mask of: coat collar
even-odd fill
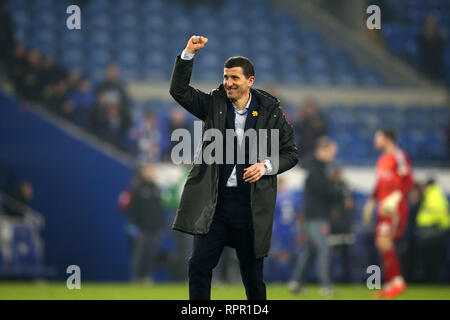
[[[258,100],[252,95],[250,100],[246,107],[247,111],[244,130],[246,131],[250,128],[254,128],[258,118],[259,114],[259,107]],[[234,128],[235,114],[236,110],[229,99],[226,98],[227,104],[227,121],[231,122],[233,128]]]

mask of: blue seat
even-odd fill
[[[202,72],[195,73],[193,78],[212,82],[221,73],[211,69],[220,69],[224,60],[229,56],[242,55],[250,57],[256,65],[258,82],[265,83],[280,81],[284,84],[310,84],[318,86],[340,85],[349,86],[380,86],[385,80],[373,69],[358,66],[354,59],[347,51],[329,44],[323,38],[320,33],[299,23],[289,11],[275,7],[268,1],[253,0],[241,1],[233,0],[220,4],[220,11],[205,2],[186,6],[177,2],[169,3],[161,0],[143,1],[134,0],[112,3],[108,0],[91,0],[82,5],[83,32],[75,32],[64,30],[54,8],[64,11],[67,1],[48,0],[36,1],[27,7],[23,0],[10,2],[19,39],[49,54],[62,53],[61,61],[69,68],[92,69],[94,63],[104,67],[106,61],[116,57],[118,62],[130,71],[127,76],[148,77],[155,79],[167,79],[175,56],[180,53],[190,34],[204,34],[210,38],[208,50],[200,53],[196,65]],[[412,37],[416,35],[400,25],[390,24],[384,32],[395,41]],[[417,56],[415,47],[411,44],[404,52],[413,59]],[[35,17],[31,19],[39,8],[48,8]],[[228,39],[226,48],[219,42],[224,38]],[[79,51],[66,57],[65,51]],[[158,51],[150,58],[146,57],[153,51]],[[229,25],[230,17],[234,17],[235,22]],[[155,50],[155,43],[164,44]],[[413,12],[421,11],[414,6]],[[40,31],[29,32],[33,28]],[[95,55],[92,50],[100,50]],[[98,74],[94,70],[88,74]],[[265,20],[271,23],[258,23]]]
[[[364,67],[366,68],[361,68],[360,71],[359,75],[361,80],[364,85],[369,86],[379,86],[383,84],[383,81],[381,75],[375,70],[369,67]]]
[[[443,160],[445,159],[447,154],[447,150],[445,142],[445,138],[442,132],[432,132],[425,134],[423,141],[423,142],[426,147],[427,155],[432,159],[438,160],[439,159]]]
[[[336,74],[335,78],[336,84],[343,86],[354,86],[358,84],[358,79],[354,73],[348,72],[341,72],[337,74]]]
[[[450,118],[450,110],[447,108],[443,107],[432,107],[430,111],[429,110],[430,116],[430,120],[429,122],[434,126],[441,127],[442,129],[447,125],[449,124]]]
[[[350,145],[348,148],[349,152],[350,150],[349,156],[352,158],[360,160],[361,159],[367,158],[369,153],[368,149],[370,145],[367,142],[362,136],[358,135],[354,135],[350,141]]]

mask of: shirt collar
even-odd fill
[[[250,97],[247,104],[244,109],[241,110],[237,109],[235,105],[233,104],[232,104],[235,110],[235,112],[236,112],[242,115],[246,113],[247,113],[249,107],[251,102],[252,96],[251,92],[250,95]]]

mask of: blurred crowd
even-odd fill
[[[361,221],[361,208],[357,206],[358,195],[345,180],[342,169],[336,166],[334,159],[338,146],[327,137],[321,136],[317,142],[315,151],[302,161],[307,172],[303,196],[297,191],[287,191],[281,178],[279,182],[271,253],[268,260],[268,279],[279,281],[287,281],[292,292],[301,290],[300,284],[311,278],[317,279],[322,286],[324,295],[332,295],[331,282],[357,282],[361,280],[355,273],[355,269],[381,264],[374,243],[374,225],[367,227]],[[406,230],[403,237],[396,245],[399,255],[401,267],[407,282],[440,283],[450,280],[449,268],[450,262],[450,220],[449,201],[443,189],[433,178],[425,182],[417,182],[409,193],[408,200],[410,208]],[[315,266],[312,278],[309,265]],[[317,259],[316,264],[312,264],[313,258]]]
[[[52,113],[69,121],[95,135],[104,141],[138,158],[139,162],[156,162],[170,159],[170,151],[174,141],[164,147],[161,140],[161,135],[170,136],[170,132],[179,128],[185,128],[190,130],[191,126],[187,119],[185,111],[175,107],[170,114],[168,121],[161,125],[157,114],[149,111],[144,114],[141,121],[134,123],[131,115],[130,104],[130,99],[123,84],[120,79],[120,70],[118,65],[110,63],[105,70],[104,80],[94,86],[89,80],[81,77],[76,72],[71,72],[55,63],[51,57],[42,55],[36,50],[26,48],[18,43],[14,48],[6,66],[8,76],[12,83],[18,96],[27,105],[38,104]]]
[[[332,283],[357,283],[366,278],[365,268],[370,265],[380,265],[379,257],[374,244],[374,225],[364,226],[361,219],[362,206],[358,206],[362,196],[352,189],[346,180],[344,171],[334,160],[339,145],[326,136],[320,136],[309,154],[304,156],[303,165],[307,175],[304,184],[304,191],[289,189],[282,177],[278,179],[277,201],[275,211],[271,251],[266,263],[265,273],[267,281],[281,281],[289,284],[291,290],[298,290],[295,283],[317,279],[322,286],[321,293],[326,296],[334,295]],[[172,248],[168,248],[164,232],[170,229],[170,224],[177,208],[182,186],[188,171],[186,167],[180,181],[167,189],[156,184],[156,168],[151,164],[144,164],[136,172],[130,184],[119,196],[119,206],[128,219],[127,227],[132,255],[133,279],[138,282],[152,282],[156,276],[155,270],[162,267],[172,271],[172,280],[183,281],[187,279],[186,263],[191,252],[192,238],[179,232],[172,233],[175,242]],[[406,282],[441,283],[450,281],[448,272],[450,247],[450,216],[447,195],[435,180],[431,179],[424,183],[416,183],[408,196],[410,208],[407,227],[402,240],[396,244]],[[233,282],[239,279],[238,261],[232,250],[226,250],[214,272],[214,280],[222,282]]]
[[[107,67],[104,81],[94,87],[88,79],[82,78],[76,73],[67,70],[54,62],[51,57],[41,55],[36,49],[28,49],[18,43],[14,48],[7,64],[7,72],[18,96],[23,100],[26,105],[39,104],[51,112],[70,121],[123,150],[127,150],[127,145],[124,138],[132,123],[129,108],[129,100],[123,85],[120,83],[118,66],[113,64]]]
[[[103,80],[95,85],[88,79],[58,64],[51,56],[45,55],[33,48],[27,48],[15,41],[10,16],[6,11],[2,2],[0,2],[0,66],[5,72],[13,86],[16,94],[26,106],[38,104],[52,113],[69,121],[95,135],[104,141],[116,147],[137,157],[142,162],[153,162],[170,159],[170,144],[162,148],[161,134],[167,134],[177,128],[189,128],[185,113],[180,109],[173,110],[169,119],[162,128],[159,124],[158,115],[150,112],[144,115],[142,121],[133,124],[130,107],[131,102],[125,87],[120,78],[120,70],[117,64],[111,63],[106,67]]]
[[[14,40],[11,18],[0,1],[0,61],[18,96],[28,105],[39,104],[44,108],[95,135],[102,140],[135,157],[139,163],[169,161],[172,148],[176,142],[170,141],[170,135],[175,129],[182,128],[192,131],[192,122],[186,112],[180,108],[173,108],[168,118],[161,112],[148,110],[138,117],[133,117],[133,102],[127,94],[126,86],[121,80],[120,70],[117,64],[112,63],[106,67],[103,80],[94,84],[88,79],[58,64],[53,58],[34,49],[25,47]],[[320,112],[320,107],[315,99],[307,98],[296,111],[284,110],[286,116],[294,126],[300,158],[310,153],[318,137],[329,133],[326,117]],[[444,38],[435,19],[431,16],[426,19],[423,33],[417,38],[422,71],[433,79],[442,79]],[[448,157],[450,160],[450,118],[446,134]]]

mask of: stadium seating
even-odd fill
[[[169,79],[173,58],[181,49],[191,34],[203,34],[209,38],[208,50],[203,52],[193,76],[196,81],[217,81],[224,58],[234,55],[244,55],[250,57],[257,67],[259,83],[306,84],[321,86],[331,85],[352,86],[381,86],[385,82],[378,72],[365,66],[359,66],[348,52],[326,43],[318,33],[299,24],[290,13],[271,6],[267,0],[231,0],[221,4],[221,10],[215,10],[214,5],[203,2],[191,7],[183,5],[182,2],[155,0],[150,1],[134,0],[119,2],[113,5],[106,0],[92,0],[82,3],[82,31],[67,30],[65,26],[65,10],[70,3],[66,1],[48,0],[35,0],[31,6],[27,0],[16,0],[7,2],[12,15],[17,40],[54,57],[62,64],[96,81],[100,79],[101,71],[108,62],[117,61],[122,67],[124,80],[142,79],[164,81]],[[222,39],[227,39],[227,47],[221,44]],[[256,23],[263,20],[270,23]],[[228,22],[232,15],[233,23]]]
[[[370,107],[365,106],[347,107],[342,107],[333,106],[325,107],[329,128],[330,135],[336,139],[342,149],[337,156],[342,160],[351,160],[374,159],[376,155],[372,145],[373,135],[376,129],[382,127],[395,127],[398,132],[400,146],[406,150],[412,159],[420,161],[443,161],[447,158],[446,149],[445,130],[450,114],[449,109],[444,107],[428,108],[424,106],[412,106],[401,108],[391,105]]]
[[[450,25],[450,2],[446,0],[420,1],[421,0],[401,0],[393,1],[379,0],[372,3],[381,6],[383,14],[383,26],[381,30],[382,34],[386,40],[387,45],[390,51],[419,69],[419,55],[417,43],[417,37],[423,30],[424,20],[430,13],[436,18],[442,33],[448,38],[448,33]],[[447,40],[444,56],[444,61],[446,72],[446,79],[447,85],[450,85],[450,45]]]
[[[386,83],[380,74],[370,66],[358,65],[355,60],[347,51],[325,42],[319,33],[301,24],[288,12],[274,7],[266,0],[232,0],[219,4],[200,2],[190,6],[183,5],[181,1],[135,0],[119,2],[113,6],[109,0],[91,0],[82,3],[82,31],[70,31],[66,29],[64,16],[68,1],[46,0],[36,0],[31,4],[25,0],[7,1],[12,15],[16,36],[19,41],[54,57],[68,68],[79,72],[95,82],[102,80],[105,66],[113,60],[120,64],[124,81],[141,79],[165,82],[169,80],[174,58],[191,34],[204,34],[210,39],[207,50],[200,52],[193,75],[193,81],[218,82],[223,61],[229,56],[238,54],[250,56],[257,67],[258,83],[263,85],[273,83],[282,84],[324,86],[335,85],[377,87]],[[398,129],[400,142],[414,160],[443,161],[446,157],[446,150],[444,132],[449,118],[448,108],[435,108],[431,111],[424,106],[411,106],[407,108],[397,108],[391,105],[373,107],[363,105],[350,108],[343,106],[325,106],[329,132],[340,144],[339,160],[363,161],[374,158],[376,154],[372,147],[373,131],[382,126],[392,126]],[[417,63],[417,51],[414,40],[421,28],[421,22],[426,12],[437,12],[442,24],[447,27],[450,21],[449,3],[444,0],[424,1],[415,0],[385,1],[376,1],[386,9],[383,16],[387,21],[382,30],[392,51],[406,57],[413,63]],[[138,122],[146,109],[160,111],[165,106],[174,106],[161,101],[151,101],[144,103],[134,103],[132,110],[133,118]],[[227,47],[221,45],[221,39],[227,39]],[[166,122],[168,117],[166,113],[159,116]],[[163,131],[161,140],[166,141],[167,133]],[[447,63],[450,67],[450,54],[446,54]],[[401,24],[388,23],[393,18]],[[228,23],[230,15],[234,17],[233,23]],[[271,23],[252,23],[265,20]],[[286,106],[287,111],[297,106]],[[215,9],[214,5],[221,5],[220,10]],[[404,10],[403,3],[408,9]]]
[[[376,129],[384,127],[394,127],[397,131],[400,146],[405,149],[413,160],[417,161],[417,164],[442,163],[447,160],[447,155],[445,131],[450,115],[450,110],[445,107],[429,107],[421,105],[408,106],[401,108],[391,105],[377,105],[373,106],[365,105],[350,106],[336,105],[322,106],[321,111],[327,122],[328,134],[339,143],[338,160],[356,164],[365,164],[372,163],[379,155],[373,147],[373,137]],[[139,121],[147,110],[157,111],[161,128],[165,127],[171,109],[176,104],[157,100],[150,100],[142,103],[135,103],[133,109],[135,122]],[[296,106],[287,104],[283,108],[289,119],[293,119],[291,110],[295,110]],[[169,139],[167,132],[161,131],[162,140]],[[193,116],[188,115],[192,121]]]

